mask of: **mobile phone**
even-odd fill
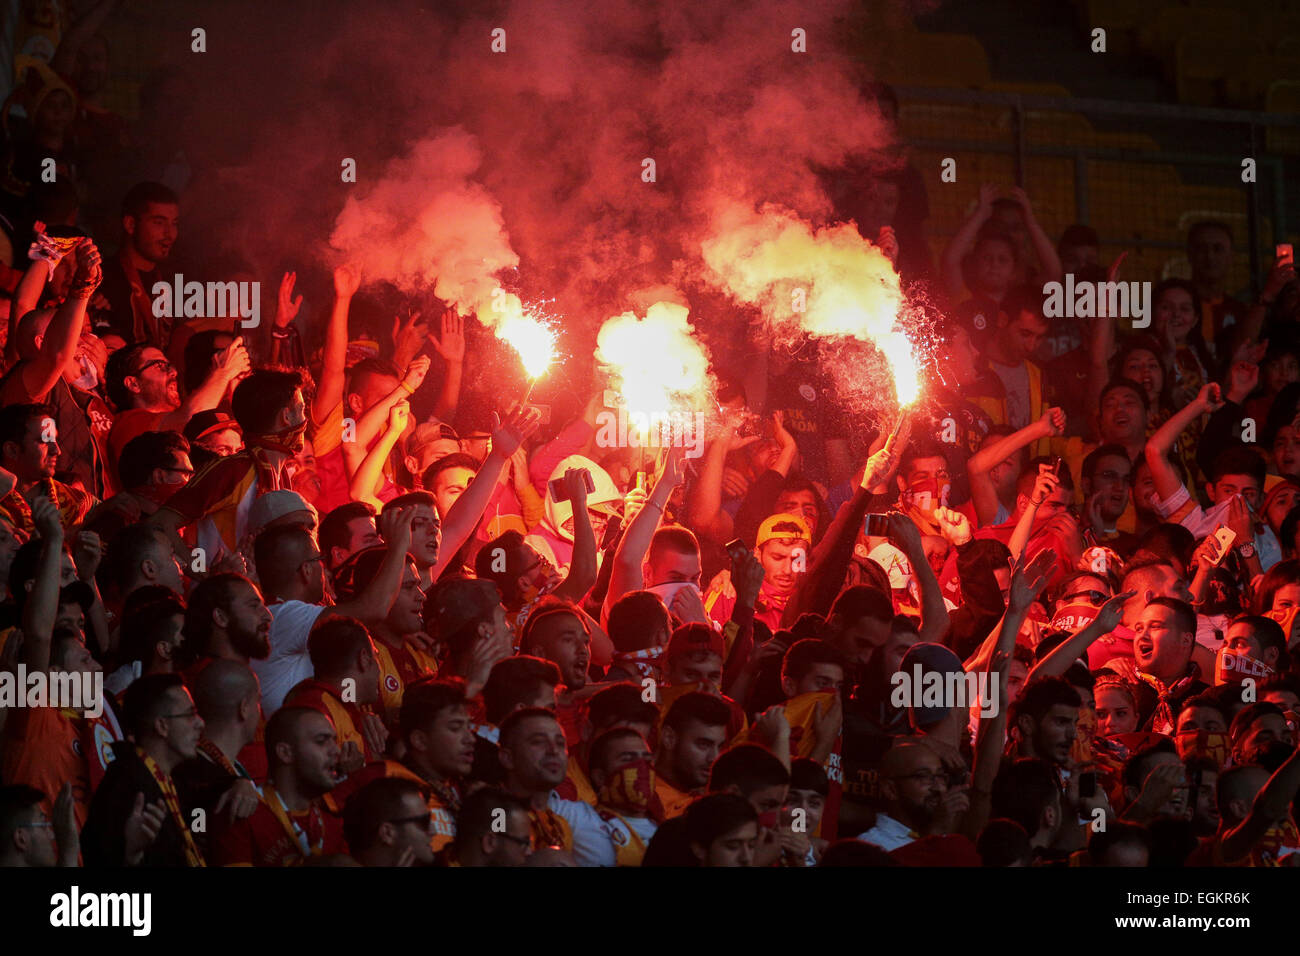
[[[1278,265],[1287,264],[1291,264],[1294,262],[1293,253],[1293,245],[1289,243],[1277,244],[1275,251]]]
[[[571,500],[563,476],[550,481],[548,485],[550,496],[556,503]],[[588,469],[580,469],[588,495],[595,492],[595,486],[593,478]]]
[[[530,408],[536,410],[539,415],[539,426],[549,425],[551,421],[551,404],[530,404]]]
[[[888,537],[888,515],[881,513],[872,513],[866,515],[864,525],[864,531],[867,537]]]
[[[643,471],[636,472],[635,485],[636,490],[641,491],[646,491],[647,487],[647,473]]]
[[[1054,456],[1051,460],[1051,468],[1052,472],[1056,477],[1060,476],[1062,465],[1063,467],[1063,458],[1060,456]]]
[[[730,540],[724,545],[724,549],[728,556],[734,560],[738,554],[741,555],[748,553],[749,550],[743,539],[738,538]]]
[[[1230,552],[1236,538],[1235,532],[1225,526],[1221,525],[1213,531],[1213,535],[1220,545],[1220,555],[1216,565],[1220,563]]]
[[[1096,793],[1097,775],[1094,771],[1088,771],[1080,774],[1079,781],[1079,798],[1085,799],[1094,797]]]

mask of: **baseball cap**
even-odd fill
[[[725,647],[723,635],[708,625],[698,622],[691,622],[678,627],[671,636],[666,649],[665,656],[669,661],[690,652],[702,651],[716,654],[720,657],[725,657]]]
[[[316,509],[296,492],[288,490],[275,490],[262,495],[255,499],[249,511],[249,529],[255,535],[277,519],[296,512],[308,512],[316,516]]]
[[[428,595],[424,607],[424,618],[427,627],[444,637],[454,634],[471,622],[490,617],[501,603],[500,590],[494,582],[477,578],[455,578],[438,582]]]
[[[242,429],[236,420],[228,413],[217,410],[206,410],[194,414],[184,428],[184,437],[191,442],[195,442],[207,436],[226,429],[233,429],[242,436]]]
[[[900,671],[910,676],[918,664],[923,675],[934,672],[945,674],[965,674],[962,662],[953,651],[943,644],[924,642],[913,645],[904,655],[899,667]],[[945,706],[914,706],[909,708],[914,717],[917,726],[924,728],[937,723],[948,715],[950,708]]]
[[[770,516],[761,523],[756,540],[755,549],[760,548],[769,541],[774,539],[811,541],[812,536],[807,522],[801,517],[797,515],[779,513]],[[799,530],[799,534],[793,534],[787,529],[776,531],[778,525],[794,524]]]

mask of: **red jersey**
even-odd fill
[[[215,865],[272,867],[298,865],[311,856],[326,856],[346,852],[341,819],[327,812],[319,801],[315,801],[304,811],[288,811],[270,782],[258,788],[260,799],[258,807],[250,817],[221,826],[211,835],[209,853]]]

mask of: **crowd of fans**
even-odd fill
[[[1222,222],[1198,222],[1187,235],[1192,278],[1156,284],[1151,318],[1046,319],[1043,283],[1116,279],[1091,229],[1073,225],[1053,244],[1023,191],[987,188],[932,272],[923,248],[924,190],[915,174],[848,174],[836,188],[859,226],[947,308],[934,330],[939,346],[919,402],[896,419],[866,424],[839,409],[825,369],[774,345],[752,324],[744,373],[723,370],[701,457],[671,447],[646,457],[596,441],[606,388],[593,380],[584,407],[544,428],[535,405],[465,399],[488,369],[472,316],[402,317],[382,344],[349,321],[364,277],[351,263],[333,269],[333,301],[308,324],[293,274],[284,274],[268,321],[154,309],[154,282],[171,282],[185,202],[159,181],[135,184],[121,201],[121,245],[110,258],[85,231],[75,191],[40,188],[37,156],[127,132],[93,115],[94,72],[65,55],[21,123],[7,124],[3,352],[0,404],[0,674],[20,691],[0,703],[0,864],[69,866],[358,864],[367,866],[1286,865],[1300,846],[1291,806],[1300,788],[1300,673],[1293,662],[1300,591],[1300,285],[1289,262],[1276,263],[1249,304],[1226,289],[1234,236]],[[102,706],[29,706],[23,687],[71,675],[103,682]],[[233,283],[274,278],[214,265],[212,277]]]

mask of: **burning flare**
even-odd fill
[[[916,350],[897,324],[906,305],[897,274],[887,257],[848,224],[815,229],[789,211],[768,205],[757,212],[733,203],[715,215],[711,237],[703,243],[703,257],[721,285],[739,299],[758,306],[773,324],[794,323],[814,337],[846,336],[872,344],[883,355],[891,371],[899,404],[908,405],[916,400],[920,386]]]
[[[629,411],[653,417],[703,408],[709,396],[709,358],[703,346],[695,337],[687,320],[688,309],[675,303],[659,302],[649,307],[643,320],[630,312],[609,318],[600,329],[597,340],[597,359],[609,367]]]

